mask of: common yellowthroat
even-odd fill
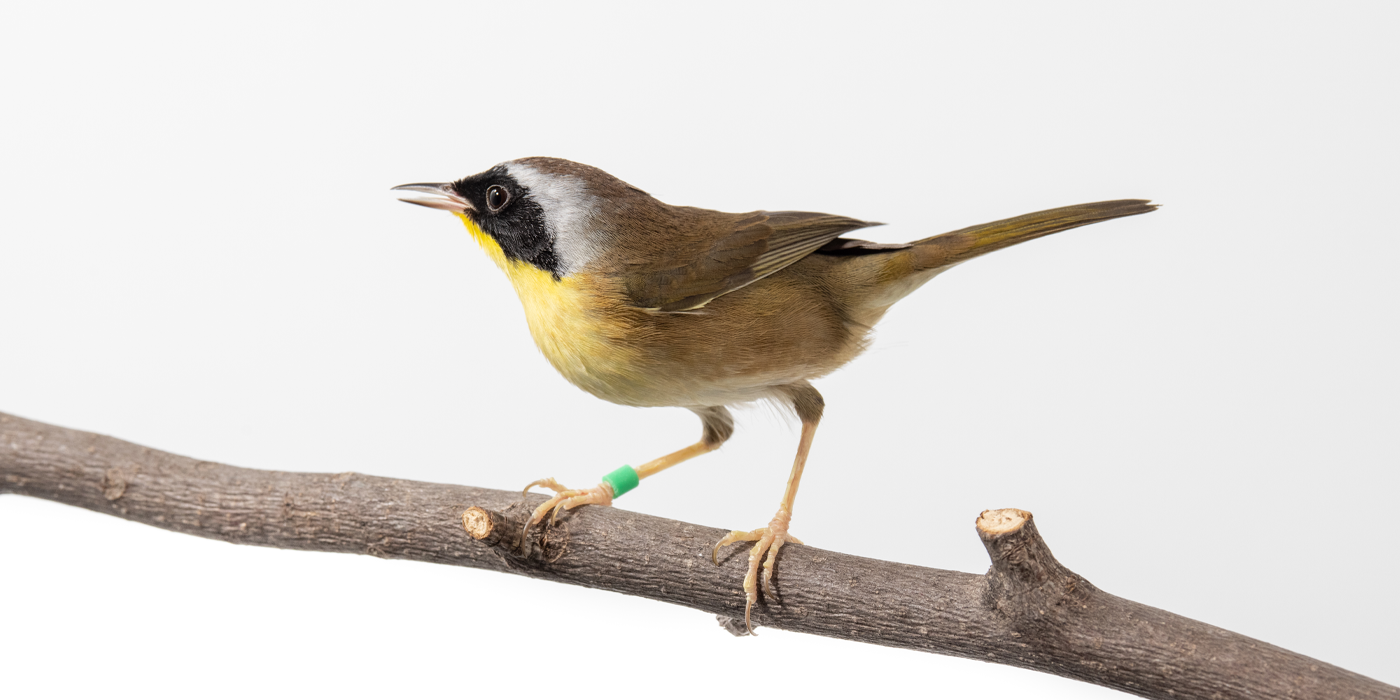
[[[809,381],[832,372],[860,354],[870,342],[872,329],[892,305],[943,271],[971,258],[1059,231],[1155,210],[1146,200],[1119,200],[1064,207],[971,227],[904,244],[878,244],[842,235],[878,224],[836,215],[791,211],[730,213],[666,204],[598,169],[562,159],[538,157],[510,161],[456,182],[408,184],[393,189],[415,193],[402,201],[453,212],[511,281],[523,305],[531,334],[548,361],[573,384],[600,398],[628,406],[684,406],[698,415],[704,428],[699,442],[634,468],[622,467],[591,489],[568,489],[550,477],[529,484],[552,489],[556,494],[534,511],[526,529],[552,513],[586,504],[605,505],[653,474],[720,447],[734,431],[729,406],[765,399],[790,406],[803,424],[798,450],[780,507],[766,528],[730,532],[711,551],[737,541],[753,541],[744,582],[747,629],[757,594],[760,567],[764,594],[774,600],[771,583],[777,554],[786,541],[799,542],[787,533],[793,504],[824,401]]]

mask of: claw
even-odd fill
[[[772,581],[774,568],[777,554],[783,543],[782,538],[775,538],[775,540],[768,550],[768,555],[763,565],[763,574],[761,579],[762,591],[764,595],[771,598],[774,602],[781,603],[781,600],[772,587]]]
[[[550,518],[550,526],[554,526],[559,510],[570,510],[581,505],[591,504],[607,506],[612,505],[613,495],[612,485],[602,484],[589,489],[568,489],[552,478],[534,481],[523,490],[522,496],[528,493],[529,489],[538,486],[551,489],[557,493],[535,509],[523,528],[527,534],[529,529],[540,522],[548,514]]]
[[[537,480],[530,483],[522,490],[522,497],[528,494],[529,490],[537,486],[553,489],[556,493],[568,490],[551,477]]]
[[[786,508],[782,508],[767,527],[747,532],[733,531],[718,542],[712,551],[712,560],[717,563],[717,553],[721,547],[740,541],[757,541],[748,554],[748,568],[743,583],[746,601],[745,624],[749,634],[754,635],[751,620],[751,609],[757,601],[760,588],[759,570],[762,569],[761,588],[763,595],[776,603],[780,601],[772,582],[778,553],[784,544],[789,541],[801,544],[799,539],[787,535],[787,527],[791,514]]]
[[[731,531],[731,533],[720,540],[714,547],[712,551],[712,560],[715,565],[718,565],[717,554],[720,548],[739,541],[755,541],[762,537],[766,532],[766,528],[761,528],[752,532],[738,531]]]

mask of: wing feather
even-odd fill
[[[652,269],[631,271],[627,286],[634,303],[639,307],[662,312],[677,312],[694,310],[719,297],[777,272],[820,249],[844,233],[878,224],[845,217],[818,213],[781,211],[777,212],[759,212],[739,218],[715,230],[698,244],[672,251]]]

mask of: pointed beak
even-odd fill
[[[393,191],[402,191],[422,193],[418,196],[402,197],[400,201],[427,207],[449,211],[455,213],[464,213],[475,208],[468,201],[456,192],[451,183],[420,183],[403,185],[392,188]]]

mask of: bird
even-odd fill
[[[532,157],[504,162],[480,173],[456,181],[400,185],[402,201],[453,213],[510,281],[521,302],[532,338],[548,362],[571,383],[598,398],[630,407],[685,407],[697,415],[703,427],[699,441],[634,468],[627,465],[604,476],[596,487],[567,488],[551,477],[529,483],[554,493],[528,517],[525,530],[560,512],[585,505],[606,506],[648,477],[720,447],[735,431],[731,407],[767,400],[789,410],[802,422],[798,448],[778,511],[765,527],[725,535],[710,551],[715,563],[723,546],[751,541],[744,584],[746,631],[753,635],[751,615],[760,595],[777,602],[772,582],[779,552],[786,542],[802,543],[788,532],[796,495],[825,401],[810,382],[842,367],[870,346],[873,329],[891,306],[946,270],[981,255],[1064,230],[1153,211],[1158,207],[1147,200],[1125,199],[1061,207],[974,226],[906,243],[877,243],[845,235],[880,224],[839,215],[796,211],[725,212],[667,204],[598,168],[558,158]]]

